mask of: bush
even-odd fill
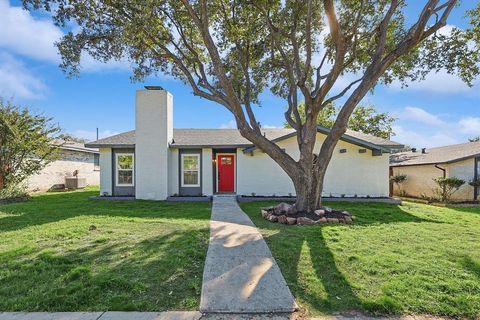
[[[397,174],[397,175],[390,177],[390,181],[391,181],[397,185],[397,187],[399,190],[399,194],[403,196],[405,193],[401,186],[402,183],[406,181],[407,177],[407,175],[405,174]]]
[[[465,181],[456,177],[450,177],[446,178],[444,177],[441,177],[434,179],[435,182],[438,186],[438,188],[434,191],[439,197],[442,202],[449,202],[451,198],[451,197],[461,186],[465,184]]]
[[[473,187],[478,187],[476,188],[480,187],[480,179],[478,179],[476,180],[471,181],[470,180],[469,185]]]
[[[30,198],[26,190],[26,186],[23,184],[18,184],[16,185],[10,185],[0,190],[0,203],[4,203],[22,201]]]

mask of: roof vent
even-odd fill
[[[426,148],[422,148],[422,154],[426,154]]]
[[[412,148],[411,150],[414,154],[417,150],[416,148]]]
[[[145,86],[145,89],[150,90],[164,90],[163,87],[159,86]]]

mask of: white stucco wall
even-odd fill
[[[30,177],[27,182],[28,191],[47,191],[55,185],[61,185],[65,184],[65,177],[72,176],[74,171],[78,169],[79,177],[86,178],[87,185],[98,185],[99,183],[100,172],[94,170],[94,154],[85,152],[68,150],[61,150],[60,159],[48,164],[40,173]]]
[[[435,197],[436,195],[434,191],[438,186],[433,180],[443,175],[442,171],[432,165],[405,166],[401,167],[393,167],[393,175],[402,174],[406,174],[407,178],[401,187],[405,192],[407,196],[411,196],[421,198],[425,196],[430,197]],[[467,183],[474,179],[474,158],[448,164],[439,164],[439,167],[445,168],[447,177],[457,177],[466,181],[466,184],[461,187],[458,191],[453,194],[452,200],[465,200],[469,201],[474,199],[474,188]],[[394,194],[399,195],[400,191],[395,184],[394,187]]]
[[[213,177],[212,154],[212,149],[210,148],[206,148],[202,149],[202,191],[203,195],[212,195],[213,193]]]
[[[100,176],[100,195],[112,195],[112,185],[113,181],[112,172],[112,148],[102,148],[98,151],[100,151],[100,169],[101,167]]]
[[[359,153],[359,149],[363,148],[340,140],[336,147],[325,177],[324,195],[340,196],[344,194],[346,196],[388,196],[389,190],[388,172],[389,168],[389,155],[385,154],[381,156],[372,156],[372,151],[367,149],[367,153]],[[237,149],[237,194],[246,195],[256,194],[268,196],[273,195],[282,196],[296,193],[290,179],[279,166],[266,154],[256,150],[253,156],[243,153],[241,149]],[[295,159],[299,159],[299,152],[295,137],[279,142],[279,146],[283,148]],[[320,133],[317,137],[317,144],[314,152],[318,152],[326,136]],[[340,153],[340,149],[346,149],[347,153]]]
[[[474,188],[468,184],[470,181],[474,180],[474,158],[452,163],[447,166],[447,174],[450,178],[454,176],[463,180],[467,182],[460,188],[460,189],[453,194],[452,198],[455,200],[474,200]]]
[[[171,143],[173,136],[173,98],[171,94],[164,90],[138,90],[136,97],[136,134],[135,149],[136,159],[135,194],[137,199],[156,200],[165,200],[169,194],[168,185],[170,172],[168,167],[169,157],[169,143]]]
[[[169,195],[173,196],[174,195],[178,195],[179,193],[179,174],[178,176],[179,168],[179,154],[178,149],[174,148],[171,148],[169,154]]]

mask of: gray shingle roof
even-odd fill
[[[55,143],[55,145],[59,146],[59,150],[60,149],[85,152],[90,153],[99,153],[99,149],[86,147],[84,143],[77,142],[71,141],[56,140],[54,143]]]
[[[174,141],[171,146],[184,147],[201,147],[205,146],[218,147],[251,147],[252,143],[240,135],[238,129],[174,129]],[[135,130],[87,143],[86,146],[99,148],[104,147],[133,147],[135,144]],[[403,147],[398,143],[347,129],[346,135],[366,142],[370,144],[382,147]],[[278,128],[272,129],[262,129],[268,139],[273,140],[279,140],[294,133],[294,129]]]
[[[410,151],[392,154],[390,158],[390,166],[398,166],[419,165],[426,164],[449,163],[466,159],[480,155],[480,142],[471,142],[467,143],[459,144],[427,149],[425,154],[423,154],[420,149],[415,152]]]

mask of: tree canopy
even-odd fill
[[[395,120],[395,118],[386,112],[383,113],[376,110],[375,106],[371,105],[358,105],[352,114],[348,122],[347,127],[355,131],[361,132],[386,139],[390,139],[394,134],[392,125]],[[329,128],[333,127],[339,111],[335,104],[331,103],[331,104],[322,109],[317,116],[317,124]],[[305,117],[305,106],[301,103],[298,108],[301,117]],[[290,128],[289,124],[285,122],[285,127]]]
[[[396,80],[408,85],[409,81],[422,80],[430,72],[446,70],[471,85],[480,71],[479,6],[469,11],[469,28],[463,29],[454,27],[443,33],[449,17],[459,0],[434,0],[414,1],[418,8],[410,10],[410,17],[406,18],[407,2],[402,0],[335,1],[331,0],[284,1],[278,0],[149,0],[139,1],[105,0],[92,1],[76,0],[23,0],[24,6],[30,9],[42,8],[52,13],[54,21],[61,27],[76,26],[57,44],[62,57],[61,67],[70,75],[77,75],[80,69],[82,53],[86,53],[101,61],[126,59],[131,62],[134,78],[140,80],[159,73],[168,74],[190,86],[195,95],[221,104],[234,115],[240,133],[272,158],[292,179],[297,196],[297,207],[311,212],[320,203],[325,173],[338,141],[347,128],[349,118],[360,101],[379,83],[389,84]],[[286,100],[288,107],[284,114],[287,123],[296,130],[300,159],[295,159],[263,135],[254,109],[261,103],[259,95],[266,90]],[[323,142],[318,155],[314,154],[317,114],[334,101],[341,101],[341,107],[330,132]],[[301,100],[305,103],[306,120],[302,122],[298,109]]]
[[[53,123],[51,118],[39,114],[35,114],[27,108],[20,107],[4,101],[0,98],[0,193],[3,189],[10,188],[17,188],[30,176],[37,173],[49,163],[57,158],[57,151],[56,136],[60,131],[59,127]]]

